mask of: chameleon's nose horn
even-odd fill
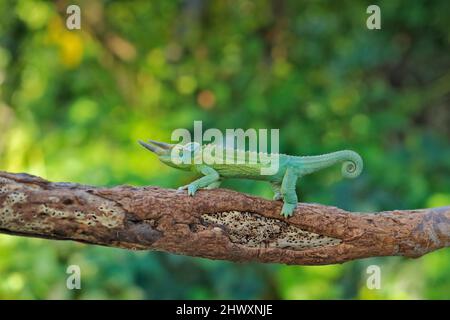
[[[166,143],[153,140],[150,139],[147,141],[161,148],[166,149],[166,150],[171,148],[173,146],[171,145]]]
[[[159,148],[152,145],[151,145],[139,140],[138,142],[144,147],[154,153],[158,153],[159,149],[158,151]]]

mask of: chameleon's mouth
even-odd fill
[[[169,153],[169,152],[173,147],[173,145],[161,142],[155,141],[150,139],[149,138],[148,143],[146,143],[142,141],[138,141],[142,146],[154,153],[158,155],[165,155]]]

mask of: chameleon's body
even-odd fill
[[[170,166],[180,169],[200,173],[203,177],[179,189],[187,189],[189,195],[193,196],[197,190],[202,188],[211,189],[219,187],[222,180],[230,178],[238,178],[267,181],[271,184],[275,194],[273,198],[284,202],[281,214],[285,216],[291,216],[298,202],[296,191],[296,181],[303,176],[325,168],[342,161],[342,176],[349,178],[355,178],[362,172],[363,162],[360,156],[354,151],[346,150],[315,156],[293,156],[282,154],[277,155],[278,166],[276,171],[272,174],[261,174],[261,169],[269,167],[267,161],[260,161],[269,158],[264,154],[257,154],[246,151],[233,150],[233,162],[228,164],[225,160],[225,156],[229,150],[223,148],[221,153],[213,152],[204,152],[205,148],[218,147],[213,145],[202,146],[192,143],[182,146],[162,143],[157,141],[149,140],[151,144],[140,142],[144,147],[157,154],[162,162]],[[171,152],[177,147],[177,152]],[[272,153],[271,159],[275,158]],[[257,159],[251,162],[250,159]]]

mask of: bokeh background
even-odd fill
[[[205,128],[280,128],[282,153],[311,155],[349,147],[359,152],[365,160],[365,172],[356,180],[342,180],[338,166],[304,178],[298,190],[302,201],[322,203],[356,211],[372,211],[443,206],[450,204],[450,1],[377,0],[381,8],[382,30],[366,29],[366,7],[374,1],[223,0],[145,1],[63,1],[1,0],[0,5],[0,170],[31,173],[55,181],[68,181],[104,186],[120,184],[153,185],[174,188],[192,181],[195,176],[161,165],[155,157],[136,144],[136,140],[150,138],[168,142],[174,128],[192,128],[193,120],[202,120]],[[373,299],[450,299],[450,250],[440,250],[414,261],[398,257],[365,259],[338,265],[315,267],[231,263],[152,252],[135,252],[73,243],[31,239],[0,235],[0,298],[45,298],[80,299],[103,298],[158,299],[178,298]],[[273,196],[268,184],[250,181],[229,181],[223,186],[265,197]],[[66,290],[66,267],[71,264],[80,265],[82,274],[82,290]],[[66,9],[70,3],[81,6],[81,30],[70,31],[65,27]],[[366,268],[373,263],[382,269],[382,286],[380,290],[368,290]]]

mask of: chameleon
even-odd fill
[[[177,190],[187,190],[188,196],[194,196],[197,190],[218,188],[223,180],[231,178],[259,180],[266,181],[270,183],[274,192],[273,200],[283,200],[283,205],[280,213],[285,217],[292,216],[298,203],[296,188],[297,181],[304,176],[318,171],[337,163],[342,162],[341,172],[344,178],[356,178],[363,171],[363,160],[359,154],[351,150],[343,150],[325,154],[312,156],[294,156],[283,154],[277,154],[278,167],[275,173],[262,175],[261,169],[268,164],[260,160],[269,154],[259,154],[241,150],[232,150],[235,162],[227,163],[218,159],[231,150],[224,146],[211,144],[201,145],[196,142],[190,142],[186,144],[169,144],[148,139],[148,143],[137,141],[144,147],[157,155],[160,161],[169,166],[182,170],[195,172],[204,176]],[[254,162],[248,161],[252,155],[259,155]],[[203,161],[193,161],[201,156]],[[213,154],[211,150],[221,151]],[[211,149],[206,152],[207,148]]]

